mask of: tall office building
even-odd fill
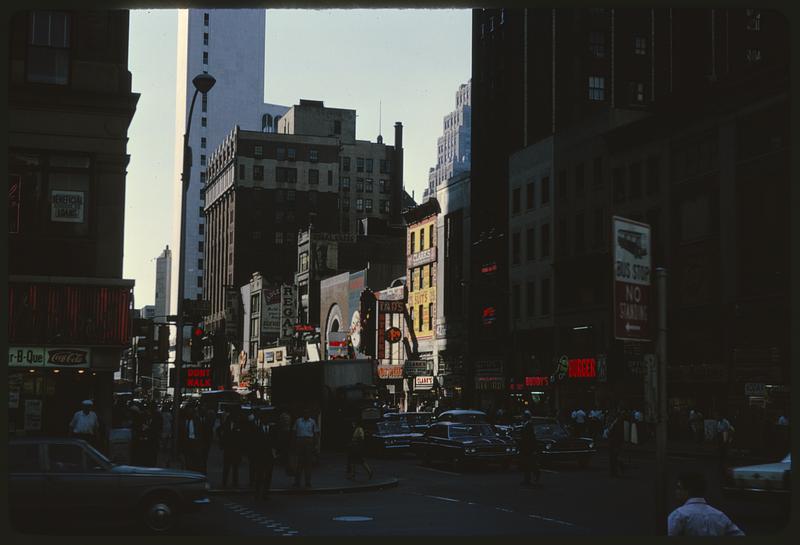
[[[203,215],[207,156],[224,140],[232,126],[239,125],[242,129],[274,132],[278,121],[289,108],[264,102],[265,27],[266,13],[264,9],[213,10],[203,9],[190,9],[179,11],[176,108],[175,173],[173,177],[176,198],[175,202],[180,203],[180,178],[183,161],[183,135],[186,128],[186,118],[195,89],[191,81],[197,74],[210,73],[216,80],[216,84],[206,96],[199,95],[194,109],[189,144],[192,151],[192,166],[186,204],[186,242],[184,260],[184,299],[201,299],[205,256],[205,228]],[[174,221],[174,247],[179,248],[180,219]],[[177,293],[178,273],[172,277],[171,295]],[[170,296],[170,304],[176,308],[178,297]],[[180,218],[180,207],[176,204],[175,209],[176,218]],[[175,252],[175,267],[178,267],[178,252]]]
[[[456,95],[456,109],[451,112],[443,118],[443,135],[437,139],[437,166],[429,168],[429,186],[422,198],[435,197],[438,186],[463,173],[470,171],[471,155],[471,79],[466,83],[460,85]]]
[[[171,298],[170,290],[172,271],[172,252],[167,244],[163,252],[156,260],[156,275],[155,298],[155,316],[157,321],[166,321],[165,317],[169,314]]]

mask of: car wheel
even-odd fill
[[[581,469],[584,469],[588,467],[590,463],[590,457],[588,456],[581,456],[579,457],[578,458],[578,464]]]
[[[165,533],[170,531],[177,525],[178,519],[177,501],[168,495],[155,495],[146,498],[142,504],[141,511],[141,521],[148,530],[154,533]]]

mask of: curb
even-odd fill
[[[270,495],[299,495],[328,494],[347,493],[369,491],[397,487],[399,484],[399,479],[394,478],[372,482],[367,484],[342,487],[312,488],[294,488],[270,489]],[[211,495],[253,495],[254,491],[250,488],[241,488],[239,489],[212,489],[207,492]]]

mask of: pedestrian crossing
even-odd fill
[[[259,524],[271,530],[281,536],[291,537],[299,534],[299,531],[293,529],[289,526],[277,521],[270,519],[268,516],[253,510],[252,509],[234,502],[228,502],[224,504],[226,508],[255,523]]]

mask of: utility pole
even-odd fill
[[[656,473],[656,529],[658,535],[665,535],[667,524],[667,500],[668,489],[666,464],[667,460],[667,375],[666,371],[667,361],[667,269],[658,267],[655,271],[656,275],[656,286],[658,301],[658,316],[657,357],[656,361],[657,369],[657,399],[656,458],[657,466]]]

